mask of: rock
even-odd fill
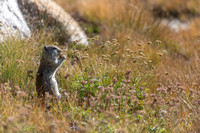
[[[41,14],[45,14],[49,16],[47,17],[57,22],[61,25],[62,31],[64,31],[66,35],[66,38],[69,37],[69,41],[71,42],[75,41],[84,45],[88,45],[87,37],[86,35],[77,22],[66,12],[57,4],[54,1],[50,0],[0,0],[0,41],[4,41],[7,37],[11,37],[15,36],[19,37],[23,39],[27,37],[30,37],[31,35],[30,29],[35,30],[31,27],[28,27],[25,19],[23,15],[29,15],[29,18],[34,19],[36,16],[36,18],[40,18]],[[23,12],[23,9],[27,9],[27,12]],[[19,7],[19,5],[22,10],[22,13],[19,8]],[[36,11],[38,13],[33,13]],[[32,21],[30,20],[30,22],[34,22]]]
[[[79,43],[86,45],[88,45],[87,37],[86,35],[79,25],[71,16],[71,15],[66,12],[57,4],[54,1],[50,0],[25,0],[31,5],[35,4],[37,8],[41,13],[45,13],[46,14],[51,18],[55,20],[61,24],[62,28],[66,33],[69,37],[70,35],[70,40],[71,42],[76,41]]]
[[[30,37],[31,35],[30,29],[29,28],[26,23],[22,14],[18,6],[17,0],[0,0],[0,42],[4,41],[8,37],[16,36],[21,38],[24,39],[26,37]]]
[[[182,30],[185,31],[183,30],[188,30],[190,27],[190,21],[184,22],[181,21],[177,18],[173,19],[169,19],[165,18],[166,19],[161,19],[161,23],[165,26],[169,27],[170,30],[176,32],[178,32]]]

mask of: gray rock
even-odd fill
[[[26,37],[30,37],[31,35],[31,33],[29,27],[27,25],[26,21],[25,21],[23,16],[18,6],[17,0],[0,0],[0,42],[1,42],[7,39],[7,37],[14,37],[12,36],[18,37],[24,39]]]
[[[70,43],[71,42],[76,41],[84,45],[88,45],[87,37],[85,33],[76,21],[66,12],[57,4],[54,1],[50,0],[0,0],[0,42],[1,42],[5,40],[9,37],[15,37],[23,39],[27,37],[30,37],[31,35],[30,27],[28,27],[25,19],[23,15],[27,16],[25,15],[31,16],[30,18],[38,17],[39,16],[44,13],[48,15],[50,19],[54,20],[60,23],[62,29],[69,38]],[[21,12],[21,10],[19,9],[19,5],[21,9],[26,8],[30,9],[27,13],[29,14],[22,14],[26,12]],[[38,11],[38,13],[34,14],[33,11]],[[31,28],[31,30],[35,30],[33,29]],[[30,23],[29,26],[31,26]]]

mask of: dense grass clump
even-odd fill
[[[44,32],[45,27],[33,35],[31,39],[21,40],[11,38],[0,44],[0,120],[0,132],[108,132],[199,132],[200,114],[200,99],[199,58],[198,25],[197,20],[193,21],[191,27],[187,32],[183,31],[176,33],[163,26],[153,15],[152,11],[146,4],[152,5],[152,3],[145,3],[135,0],[119,0],[119,3],[112,0],[103,0],[95,1],[91,0],[81,1],[82,0],[72,1],[68,0],[69,5],[65,5],[63,0],[57,0],[57,2],[62,4],[67,11],[71,7],[72,13],[76,12],[82,17],[88,20],[80,23],[85,26],[92,24],[94,30],[98,28],[99,35],[90,38],[88,47],[83,46],[75,42],[67,46],[55,42],[58,35],[55,28],[47,33]],[[38,106],[36,90],[35,89],[35,76],[38,68],[43,46],[52,44],[57,45],[67,57],[66,62],[62,65],[57,74],[57,79],[62,97],[61,103],[56,104],[47,102],[49,109]],[[164,2],[156,0],[154,4],[158,5]],[[50,101],[52,97],[47,94],[46,101]],[[92,36],[97,33],[93,30],[89,30]],[[187,6],[191,11],[194,7]]]

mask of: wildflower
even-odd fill
[[[162,53],[157,53],[157,56],[158,54],[161,58],[163,55]]]
[[[117,39],[112,39],[112,42],[118,42]]]
[[[194,90],[193,89],[189,89],[190,93],[190,97],[191,96],[194,94]]]
[[[127,41],[131,40],[130,39],[130,37],[128,36],[126,36]]]
[[[84,97],[84,101],[88,101],[88,98],[86,97]]]
[[[178,87],[179,91],[179,94],[183,92],[185,89],[185,87],[181,86]]]
[[[131,74],[131,72],[133,71],[129,70],[124,74],[127,75]]]
[[[30,110],[31,108],[32,110],[32,106],[27,104],[25,104],[24,107]]]
[[[125,87],[125,89],[127,92],[130,88],[129,87]]]
[[[108,58],[104,58],[104,61],[110,61],[110,59]]]
[[[87,53],[83,56],[89,57],[89,54]]]
[[[88,58],[88,56],[82,56],[83,61],[84,60]]]
[[[50,125],[50,131],[52,132],[56,132],[57,128],[57,125],[56,124],[52,122]]]
[[[134,104],[138,104],[139,100],[137,99],[135,99],[133,100]]]
[[[22,60],[16,60],[17,63],[24,63],[24,61]]]
[[[17,94],[17,96],[21,97],[25,97],[23,98],[27,97],[27,93],[23,91],[18,91]]]
[[[123,96],[124,101],[127,97],[125,96]]]
[[[28,109],[25,107],[21,106],[18,111],[20,115],[27,116],[28,117],[30,113]]]
[[[64,95],[66,96],[70,96],[68,95],[70,94],[65,92]]]
[[[110,101],[110,98],[112,97],[108,96],[104,99],[107,101]]]
[[[130,95],[131,94],[134,94],[135,91],[133,90],[129,90]]]
[[[112,86],[108,86],[104,89],[109,91],[113,89],[113,87]]]
[[[66,79],[72,74],[69,73],[67,74],[66,74],[64,78]]]
[[[137,62],[137,59],[135,58],[133,58],[132,62],[135,63]]]
[[[101,46],[101,50],[102,49],[106,46],[102,45],[104,46]]]
[[[160,93],[166,94],[167,93],[167,89],[163,87],[159,87],[161,88],[157,88],[157,91],[162,92]]]
[[[152,104],[150,105],[154,106],[154,105],[157,101],[156,97],[155,99],[154,97]]]
[[[150,45],[153,43],[150,41],[148,41],[147,44]]]
[[[116,77],[114,77],[113,80],[114,85],[116,82],[117,84],[117,80],[118,81]]]
[[[161,44],[162,42],[160,40],[156,40],[156,42],[157,44]]]
[[[31,78],[34,78],[33,74],[32,76],[33,71],[32,70],[28,70],[27,72],[27,76]]]
[[[133,95],[131,98],[134,99],[138,98],[137,97]]]
[[[115,97],[117,100],[120,99],[120,96],[115,96]]]
[[[15,119],[13,118],[15,117],[8,117],[7,119],[8,123],[13,123]]]
[[[119,54],[119,52],[117,51],[115,51],[114,54]]]
[[[166,110],[160,110],[160,115],[164,116],[165,115],[168,113]]]
[[[18,86],[15,86],[15,90],[20,91],[22,89]]]
[[[112,84],[109,84],[108,87],[112,87]]]
[[[200,99],[198,99],[197,102],[198,105],[200,105]]]
[[[160,87],[162,86],[161,83],[158,83],[157,86]]]
[[[52,99],[54,97],[48,93],[50,92],[45,92],[45,95],[47,99]]]
[[[167,91],[168,92],[170,92],[172,88],[172,86],[168,86]]]
[[[80,82],[82,85],[86,85],[87,83],[87,81],[82,81]]]
[[[170,102],[168,101],[166,101],[165,104],[170,104]]]
[[[59,45],[58,42],[54,42],[53,45]]]
[[[98,86],[98,89],[102,91],[104,91],[105,88],[102,86]]]
[[[176,103],[179,103],[180,101],[179,97],[178,99],[177,97],[175,100]]]
[[[141,55],[142,57],[146,56],[141,52],[138,54]]]
[[[94,40],[98,41],[99,40],[99,36],[95,36],[94,39]]]
[[[133,81],[130,80],[125,80],[124,83],[129,84]]]
[[[90,83],[94,83],[95,79],[90,79]]]
[[[147,62],[152,63],[152,61],[150,60]]]
[[[127,53],[128,52],[132,51],[130,49],[126,49]]]
[[[3,121],[1,123],[3,127],[3,128],[7,129],[8,128],[8,124]]]
[[[144,98],[147,98],[148,96],[147,92],[146,94],[145,92],[143,95]]]
[[[79,127],[77,123],[76,122],[72,122],[69,124],[70,128],[72,128],[74,130],[79,130]]]

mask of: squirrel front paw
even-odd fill
[[[62,58],[65,59],[66,59],[66,56],[65,55],[61,55]]]
[[[60,59],[65,60],[66,58],[66,56],[61,54],[60,57]]]

